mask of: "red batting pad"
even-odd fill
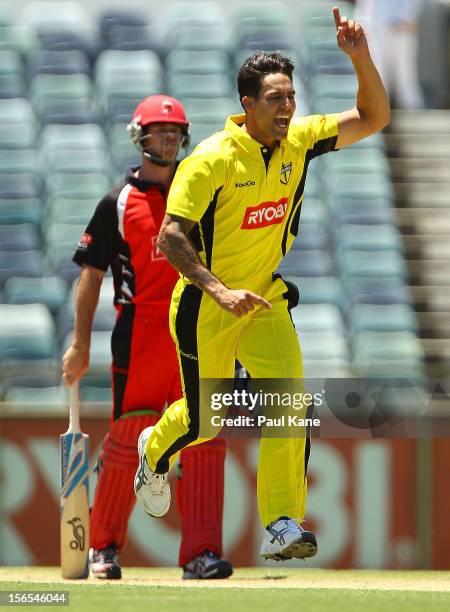
[[[207,549],[222,557],[222,529],[224,490],[224,462],[226,449],[225,440],[218,438],[202,444],[186,448],[181,452],[181,476],[177,484],[177,497],[180,510],[182,526],[182,538],[179,557],[179,565],[183,566],[196,556]]]
[[[96,549],[102,549],[114,542],[121,549],[125,542],[129,518],[134,507],[135,499],[133,488],[133,480],[138,463],[137,442],[139,435],[144,428],[155,424],[158,418],[155,414],[130,417],[115,421],[105,439],[100,457],[101,464],[90,521],[91,546]]]

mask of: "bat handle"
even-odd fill
[[[69,432],[80,432],[80,414],[79,391],[79,385],[77,381],[69,387]]]

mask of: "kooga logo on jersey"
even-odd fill
[[[244,218],[240,229],[256,229],[275,224],[279,224],[282,223],[286,213],[288,205],[288,198],[282,198],[277,202],[264,202],[255,207],[248,207],[245,212]]]
[[[256,182],[252,180],[248,180],[247,182],[243,183],[239,182],[235,183],[235,187],[238,188],[246,187],[248,186],[252,186],[256,185]]]

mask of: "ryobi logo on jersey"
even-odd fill
[[[251,180],[249,180],[245,183],[235,183],[235,187],[238,188],[246,187],[248,186],[252,186],[256,185],[256,182]]]
[[[244,218],[240,229],[256,229],[275,224],[279,224],[282,223],[286,213],[288,205],[288,198],[282,198],[277,202],[264,202],[255,207],[248,207],[245,212]]]

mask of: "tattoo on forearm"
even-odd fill
[[[158,240],[158,247],[164,254],[168,260],[178,271],[189,279],[194,284],[202,290],[206,290],[207,285],[213,281],[219,282],[217,278],[206,268],[202,262],[196,249],[189,238],[189,233],[194,226],[195,222],[176,216],[166,215],[161,228]]]

